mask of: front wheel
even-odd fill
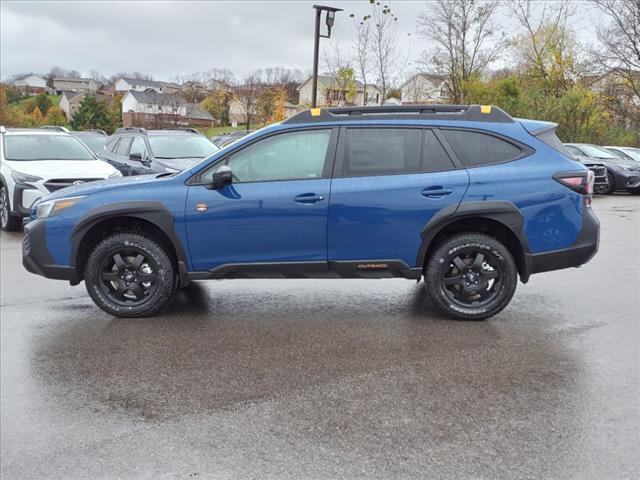
[[[85,272],[85,282],[88,293],[99,308],[112,315],[119,317],[142,317],[151,316],[163,307],[173,296],[176,279],[173,264],[165,249],[153,240],[141,234],[124,232],[111,235],[100,242],[92,251],[86,263]]]
[[[602,193],[608,195],[613,194],[616,188],[615,185],[615,181],[613,176],[609,173],[607,173],[608,183],[608,184]]]
[[[18,229],[20,225],[20,218],[12,215],[11,210],[11,206],[9,198],[8,189],[4,185],[0,185],[0,226],[2,230],[9,231],[14,231]]]
[[[445,314],[454,318],[468,320],[484,320],[497,314],[506,307],[514,295],[517,283],[517,269],[512,255],[504,245],[493,237],[479,233],[466,233],[453,236],[439,245],[427,261],[425,273],[425,287],[434,304]]]

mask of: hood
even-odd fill
[[[107,178],[112,174],[116,173],[116,169],[104,161],[98,160],[55,160],[13,161],[7,160],[6,163],[13,171],[44,178],[68,179],[79,178]]]
[[[591,157],[582,156],[574,155],[574,158],[581,163],[585,165],[605,166],[605,165],[603,161],[599,159],[595,159]]]
[[[634,161],[621,158],[617,158],[615,159],[598,159],[605,165],[616,165],[621,166],[630,167],[634,170],[640,170],[640,163]]]
[[[188,169],[196,163],[201,161],[205,157],[193,157],[191,158],[162,159],[154,160],[160,165],[165,166],[169,168],[181,171]]]
[[[132,185],[141,185],[158,181],[158,177],[161,177],[167,174],[154,174],[150,175],[145,175],[122,177],[118,177],[106,180],[90,182],[65,188],[57,191],[43,198],[43,200],[75,196],[84,196],[99,192],[125,187]]]

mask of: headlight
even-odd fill
[[[18,184],[24,185],[37,182],[43,179],[41,178],[36,176],[24,174],[13,171],[12,170],[11,175],[15,182]]]
[[[122,173],[120,171],[116,170],[115,172],[108,176],[108,178],[111,178],[122,177]]]
[[[86,196],[78,196],[76,197],[71,197],[63,198],[52,200],[42,202],[36,205],[36,218],[40,219],[49,217],[65,209],[73,206],[79,201]]]

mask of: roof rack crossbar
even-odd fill
[[[62,126],[52,125],[45,125],[38,128],[42,129],[51,130],[60,132],[69,133],[69,130],[66,128]]]
[[[334,121],[365,120],[377,119],[382,120],[400,120],[409,119],[424,120],[429,119],[440,120],[513,123],[514,119],[500,108],[476,105],[437,105],[423,104],[421,105],[393,105],[323,108],[303,111],[282,122],[286,124],[330,122]]]

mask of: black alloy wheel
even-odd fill
[[[426,262],[424,271],[425,287],[433,303],[449,317],[466,320],[484,320],[497,314],[507,306],[514,294],[517,284],[518,273],[514,259],[508,248],[494,237],[480,232],[469,232],[457,234],[443,240],[430,255]]]
[[[158,268],[153,259],[144,254],[140,249],[124,248],[103,260],[100,270],[100,286],[103,292],[111,301],[126,306],[137,306],[144,302],[152,295],[158,284]]]
[[[441,274],[445,293],[450,300],[464,307],[472,307],[488,304],[494,299],[500,290],[502,277],[502,269],[495,255],[485,250],[481,251],[474,247],[468,247],[460,251],[451,259],[448,268],[443,268]]]
[[[84,272],[85,285],[89,294],[98,307],[109,314],[119,317],[144,317],[153,315],[171,300],[175,291],[177,279],[171,255],[165,247],[144,234],[136,232],[120,232],[106,237],[94,247],[86,261]]]

